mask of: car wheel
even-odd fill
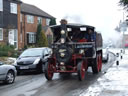
[[[14,72],[13,71],[9,71],[6,76],[5,83],[10,84],[14,83],[15,77]]]

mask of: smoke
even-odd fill
[[[75,15],[71,14],[73,15],[66,15],[62,18],[65,19],[69,22],[67,23],[74,23],[85,24],[83,18],[81,16],[77,15],[73,14]]]
[[[63,16],[62,20],[63,19],[65,19],[69,22],[67,23],[73,23],[84,24],[91,25],[95,27],[96,27],[96,31],[100,31],[101,35],[102,33],[103,42],[106,46],[107,43],[107,46],[118,47],[122,47],[123,43],[122,45],[123,39],[123,35],[119,32],[116,31],[115,28],[114,29],[112,24],[111,26],[112,22],[110,25],[110,22],[106,22],[106,24],[105,24],[102,22],[98,22],[98,19],[96,23],[96,20],[92,20],[92,21],[87,20],[84,18],[82,18],[83,16],[75,14],[69,15],[70,14]],[[103,26],[109,26],[107,28]]]
[[[103,38],[103,42],[105,46],[119,47],[122,47],[123,45],[122,41],[123,43],[123,34],[120,32],[118,32],[114,30],[112,30],[112,32],[111,30],[109,34],[109,31],[107,35],[107,33],[103,34],[102,33]],[[107,44],[107,45],[106,46],[106,44]]]

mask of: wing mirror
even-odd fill
[[[0,65],[3,65],[5,63],[1,62],[0,61]]]
[[[45,56],[49,56],[49,54],[45,54]]]

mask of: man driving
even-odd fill
[[[87,29],[87,34],[85,34],[85,38],[89,41],[87,42],[92,42],[96,40],[96,32],[95,34],[94,29],[88,28]]]

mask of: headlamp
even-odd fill
[[[65,31],[63,30],[62,29],[61,34],[65,34]]]
[[[63,57],[65,56],[65,53],[60,53],[60,56]]]
[[[37,58],[34,62],[33,64],[38,64],[40,60],[40,58]]]

